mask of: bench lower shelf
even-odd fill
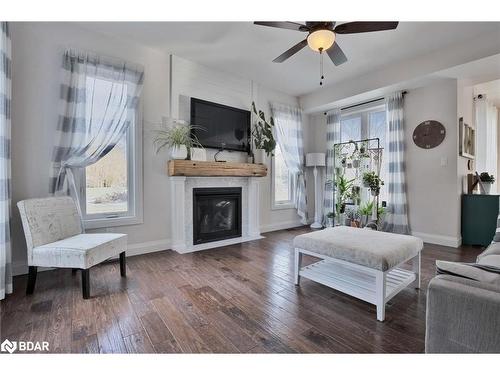
[[[357,268],[353,268],[346,265],[327,260],[322,260],[300,269],[299,275],[365,301],[373,304],[377,304],[376,276]],[[415,273],[401,268],[394,268],[386,273],[385,303],[387,302],[398,293],[417,279]]]

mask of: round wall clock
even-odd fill
[[[413,140],[415,144],[419,147],[426,149],[430,149],[436,147],[441,144],[444,139],[446,134],[446,130],[444,126],[440,122],[432,120],[428,120],[421,123],[414,129],[413,136]]]

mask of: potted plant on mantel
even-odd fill
[[[481,182],[480,186],[481,188],[481,193],[484,194],[490,194],[491,188],[491,187],[495,181],[495,179],[493,175],[491,175],[487,172],[482,172],[479,177]]]
[[[253,154],[253,163],[264,164],[266,155],[267,157],[272,156],[276,147],[276,142],[273,135],[274,120],[271,116],[267,122],[264,112],[260,110],[257,110],[254,102],[252,102],[252,111],[255,116],[257,116],[257,122],[255,123],[251,132],[252,135],[254,148],[252,152]]]
[[[175,120],[171,120],[169,126],[167,125],[159,129],[155,130],[155,135],[153,140],[153,144],[157,153],[162,149],[166,147],[170,148],[170,158],[177,160],[190,160],[191,151],[192,147],[203,148],[196,136],[194,135],[193,130],[206,130],[202,127],[188,124]]]

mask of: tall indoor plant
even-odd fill
[[[257,121],[253,126],[252,133],[251,131],[253,142],[253,153],[254,163],[264,163],[266,154],[268,157],[274,155],[274,151],[276,147],[276,142],[273,135],[274,121],[272,116],[267,120],[263,111],[256,109],[255,102],[252,102],[252,113],[257,117]]]

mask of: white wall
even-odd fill
[[[457,84],[455,79],[447,79],[426,87],[410,90],[405,97],[405,130],[407,173],[407,193],[409,209],[409,219],[411,227],[413,233],[422,237],[426,241],[456,246],[460,243],[460,199],[461,185],[457,175],[458,135],[457,112]],[[446,129],[446,136],[443,142],[437,147],[433,149],[422,149],[415,145],[412,138],[413,129],[424,120],[436,120],[442,123]]]
[[[460,190],[457,174],[457,157],[458,153],[457,132],[457,90],[456,79],[445,79],[425,87],[409,90],[405,97],[405,130],[407,181],[408,186],[407,193],[410,225],[413,232],[428,242],[444,244],[450,246],[457,246],[460,240],[460,209],[459,194]],[[430,119],[440,121],[446,128],[447,133],[444,142],[435,149],[426,150],[418,148],[413,142],[412,137],[413,130],[421,122]],[[314,147],[311,151],[324,152],[326,147],[326,117],[322,112],[310,116],[310,126],[313,131]],[[441,166],[442,161],[446,162],[446,166]]]
[[[142,97],[143,101],[143,119],[145,124],[152,122],[160,122],[162,116],[167,115],[169,102],[168,93],[168,56],[150,49],[97,34],[67,23],[12,23],[13,68],[12,149],[12,176],[13,204],[22,199],[48,196],[48,173],[59,109],[58,104],[62,52],[69,47],[96,52],[104,55],[122,58],[128,61],[141,64],[145,67],[145,79]],[[145,133],[144,142],[144,220],[143,224],[117,228],[115,230],[128,234],[132,249],[137,248],[161,249],[168,245],[169,231],[169,214],[167,201],[168,185],[164,170],[165,157],[154,155],[149,136]],[[17,208],[13,208],[13,260],[16,273],[25,270],[25,243]]]
[[[15,203],[23,199],[48,196],[48,173],[58,115],[58,105],[61,57],[66,47],[90,51],[140,64],[145,67],[145,79],[142,97],[144,130],[143,162],[144,188],[144,224],[110,228],[110,230],[129,234],[129,254],[166,249],[170,243],[169,179],[165,172],[166,154],[155,155],[151,145],[151,127],[161,122],[163,116],[169,116],[172,102],[172,114],[179,113],[179,94],[186,94],[242,108],[250,108],[253,87],[258,106],[264,109],[271,100],[297,105],[297,98],[268,89],[247,80],[203,67],[185,60],[181,65],[185,70],[185,75],[175,75],[170,87],[170,56],[162,52],[84,29],[70,23],[12,23],[13,65],[12,149],[13,229],[13,258],[15,273],[26,272],[26,254],[24,238],[18,213]],[[271,211],[270,198],[270,177],[266,177],[261,183],[261,221],[263,231],[290,227],[298,224],[298,217],[294,210]]]
[[[171,64],[172,86],[172,116],[189,122],[190,110],[190,98],[193,97],[243,109],[250,110],[251,102],[255,101],[257,107],[265,112],[267,117],[271,115],[270,102],[276,102],[298,106],[298,98],[268,88],[245,78],[227,74],[195,63],[177,56],[172,56]],[[260,189],[261,193],[260,210],[261,229],[263,232],[296,226],[300,225],[299,217],[294,209],[276,210],[271,210],[271,163],[269,158],[267,164],[269,172],[267,177],[261,179]],[[222,160],[228,160],[245,161],[247,157],[245,153],[225,151],[218,157]],[[209,149],[206,156],[210,159],[215,151]],[[305,147],[307,152],[308,142],[307,134],[305,134]],[[307,116],[304,116],[304,124],[307,128]]]

